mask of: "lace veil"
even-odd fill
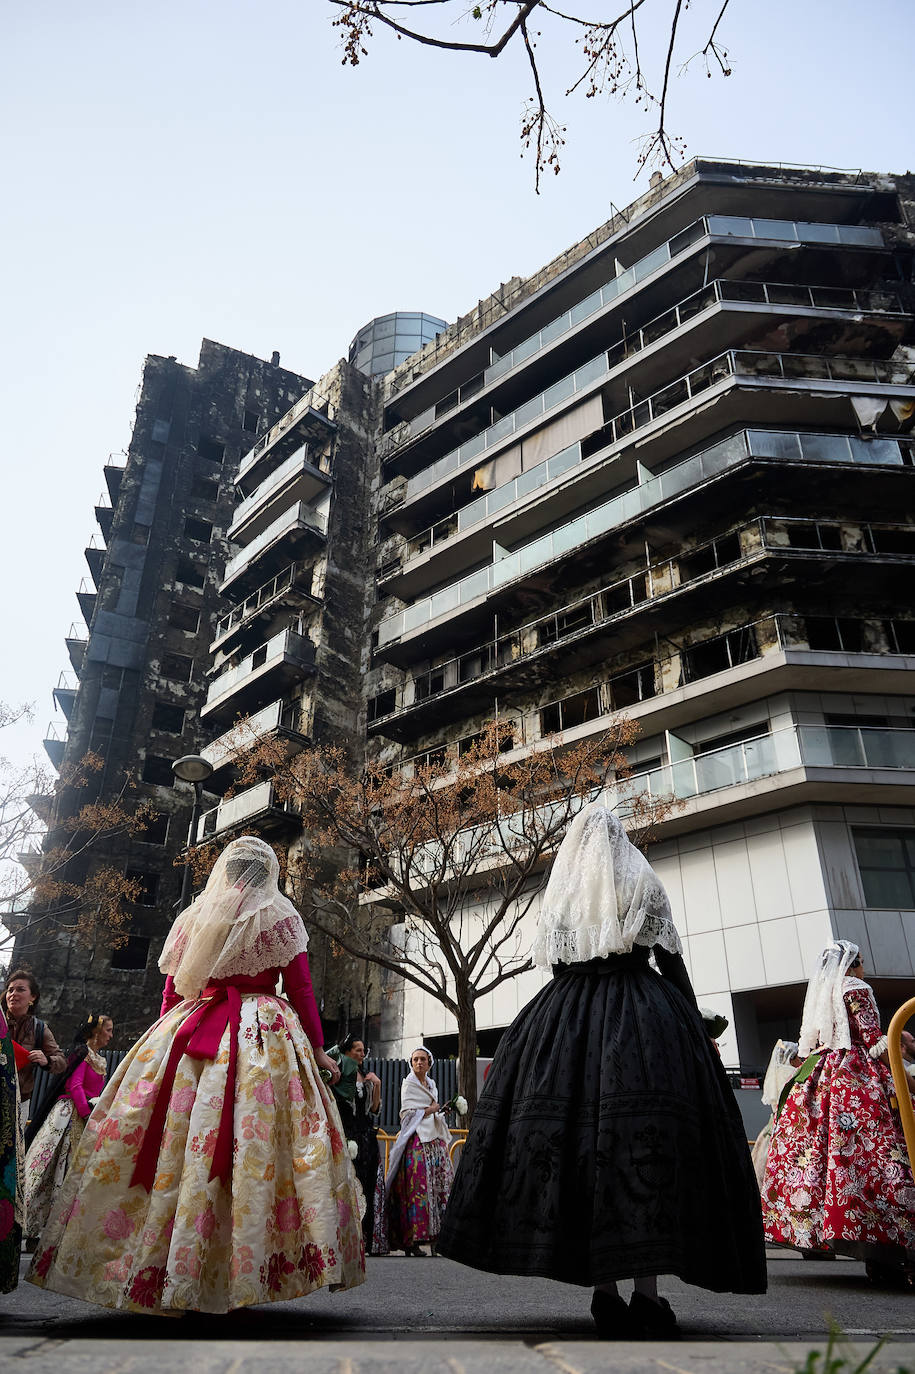
[[[820,1044],[832,1049],[848,1049],[851,1045],[850,1031],[844,999],[846,973],[859,957],[859,947],[853,943],[843,939],[830,944],[820,955],[817,968],[810,979],[805,997],[799,1041],[799,1054],[805,1057]]]
[[[664,888],[645,857],[630,842],[616,814],[596,802],[584,808],[572,822],[557,853],[543,897],[533,956],[535,964],[545,968],[560,962],[573,963],[630,951],[636,944],[649,947],[658,945],[672,953],[683,952]]]
[[[790,1060],[798,1055],[798,1043],[779,1039],[774,1046],[764,1080],[761,1097],[762,1102],[774,1111],[777,1107],[785,1085],[797,1072]]]
[[[271,968],[282,968],[307,948],[308,939],[302,919],[295,907],[278,889],[279,865],[272,847],[257,837],[243,836],[230,843],[215,862],[203,892],[177,918],[165,942],[159,962],[161,972],[172,975],[177,992],[186,998],[195,998],[212,979],[240,975],[255,975]]]

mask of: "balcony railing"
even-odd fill
[[[288,803],[279,800],[273,782],[264,781],[222,802],[202,815],[198,822],[196,840],[198,844],[221,833],[269,813],[287,813],[291,818],[295,814]]]
[[[297,732],[299,721],[299,709],[296,704],[279,699],[239,722],[202,749],[201,754],[212,766],[215,771],[224,767],[234,759],[252,748],[261,740],[275,731]]]
[[[622,795],[647,791],[653,798],[670,797],[688,799],[729,787],[748,783],[798,768],[850,768],[900,770],[915,770],[915,729],[795,724],[739,743],[666,764],[643,773],[636,773],[620,789]]]
[[[296,589],[310,596],[312,584],[312,568],[295,562],[267,581],[231,611],[217,621],[214,646],[257,614],[286,592]]]
[[[328,455],[311,457],[309,446],[305,443],[285,460],[257,486],[256,490],[243,500],[235,509],[228,533],[229,539],[235,539],[238,531],[262,505],[267,504],[271,496],[297,475],[311,471],[314,476],[316,489],[324,486],[323,478],[329,477],[331,465]]]
[[[619,524],[727,469],[755,458],[808,462],[912,465],[915,440],[882,438],[865,440],[857,436],[784,431],[745,430],[717,443],[615,498]],[[403,543],[402,556],[395,564],[397,571],[432,548],[438,548],[469,529],[510,508],[516,502],[576,466],[581,460],[581,445],[577,443],[472,502]]]
[[[209,686],[203,712],[210,710],[241,687],[250,679],[284,663],[306,669],[310,669],[314,661],[314,645],[311,640],[290,629],[286,629],[271,638],[234,666],[213,679]]]
[[[874,247],[883,247],[882,231],[872,227],[742,218],[712,215],[700,218],[631,266],[610,279],[590,295],[492,362],[483,374],[482,385],[489,385],[538,354],[706,236],[754,238],[797,243]],[[381,450],[385,458],[404,443],[429,429],[437,419],[438,408],[433,406],[412,420],[406,433],[393,440],[390,436]]]
[[[321,515],[306,503],[302,502],[286,511],[259,535],[227,562],[223,576],[223,585],[232,581],[240,571],[287,534],[298,528],[312,530],[323,538],[326,534],[326,515]]]
[[[318,429],[323,428],[330,432],[337,430],[334,406],[325,398],[310,390],[285,413],[271,428],[258,438],[247,454],[242,459],[235,479],[237,483],[244,478],[256,464],[261,454],[268,448],[272,446],[305,417]]]

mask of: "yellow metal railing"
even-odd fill
[[[452,1163],[456,1162],[457,1152],[463,1147],[468,1134],[467,1129],[461,1129],[451,1128],[452,1141],[449,1149],[449,1153]],[[380,1130],[376,1133],[379,1144],[383,1149],[383,1155],[384,1173],[387,1174],[389,1161],[390,1147],[396,1139],[396,1135]]]
[[[900,1116],[910,1162],[915,1168],[915,1114],[912,1103],[910,1081],[906,1072],[901,1050],[901,1033],[906,1023],[915,1012],[915,998],[909,998],[893,1016],[887,1033],[889,1062],[893,1077]]]

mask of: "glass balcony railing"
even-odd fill
[[[284,811],[293,814],[290,805],[278,797],[274,783],[265,780],[222,802],[218,806],[203,813],[198,822],[196,839],[198,843],[244,823],[269,811]]]
[[[286,629],[271,638],[234,666],[213,679],[208,688],[205,710],[235,691],[251,677],[286,661],[308,667],[314,662],[314,645],[310,639],[290,629]]]
[[[330,470],[330,459],[326,456],[313,458],[306,443],[299,448],[285,460],[247,497],[235,509],[229,531],[229,539],[235,538],[235,533],[250,517],[253,513],[269,500],[270,496],[292,478],[307,469],[329,476]]]
[[[300,714],[296,704],[279,699],[237,723],[201,750],[201,755],[217,770],[252,748],[257,742],[276,730],[296,731]]]
[[[614,499],[620,523],[722,471],[756,457],[808,462],[912,465],[915,440],[880,438],[865,440],[856,435],[839,435],[782,431],[746,430],[718,443]],[[510,508],[516,502],[580,463],[582,446],[578,442],[473,502],[404,542],[401,558],[396,565],[397,569],[434,547],[439,547],[469,529]]]
[[[801,440],[821,440],[821,454],[829,449],[826,441],[836,438],[835,453],[849,455],[833,461],[856,461],[854,444],[864,450],[866,441],[840,436],[806,436],[760,431],[743,431],[626,493],[616,497],[487,566],[383,619],[379,626],[379,648],[444,615],[450,613],[568,553],[644,511],[652,505],[733,466],[748,460],[748,456],[787,456],[785,452],[773,454],[751,452],[749,446],[757,434],[765,436],[760,447],[777,450],[785,440],[785,450],[793,447],[798,460],[806,456]],[[880,461],[903,462],[903,446],[895,441],[885,441],[894,455]],[[870,454],[863,461],[876,461]]]
[[[748,783],[797,768],[849,768],[903,770],[915,770],[915,729],[795,724],[739,743],[666,764],[643,773],[635,773],[620,789],[620,794],[648,792],[653,798],[670,797],[688,799],[729,787]]]
[[[811,244],[827,244],[857,247],[883,247],[883,237],[880,229],[864,226],[758,219],[712,215],[701,218],[625,270],[611,278],[587,297],[491,363],[483,374],[482,385],[489,385],[539,353],[705,237],[734,237]],[[412,420],[400,443],[416,437],[431,427],[440,412],[433,406]],[[401,445],[395,444],[384,446],[384,457]]]

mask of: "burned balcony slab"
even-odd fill
[[[317,449],[326,445],[338,429],[330,405],[318,398],[313,391],[306,394],[269,430],[259,439],[241,461],[235,480],[238,487],[247,496],[294,451],[307,444]]]
[[[315,458],[304,444],[260,482],[258,486],[236,507],[228,534],[230,541],[246,545],[278,518],[289,506],[302,502],[309,503],[321,494],[330,483],[330,472],[318,465],[326,460]]]
[[[260,646],[236,665],[221,673],[211,681],[201,715],[211,724],[228,724],[236,717],[258,709],[293,686],[315,670],[315,646],[311,640],[288,628]]]
[[[305,503],[299,503],[284,513],[227,562],[220,591],[235,601],[242,600],[252,591],[276,574],[306,550],[319,547],[326,542],[326,516]]]
[[[240,643],[244,637],[255,633],[271,619],[285,609],[293,609],[306,605],[319,606],[321,601],[313,593],[313,568],[306,564],[291,564],[252,592],[241,602],[217,621],[216,634],[211,645],[211,652],[227,652],[232,645]]]
[[[253,786],[224,801],[201,816],[198,825],[196,840],[197,844],[242,829],[256,828],[257,833],[274,831],[281,828],[301,825],[300,819],[287,802],[280,800],[273,782],[265,781]]]

